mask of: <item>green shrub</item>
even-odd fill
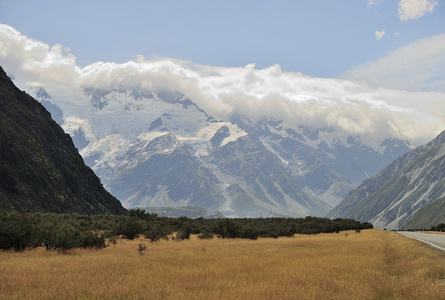
[[[104,248],[106,247],[105,240],[104,236],[96,233],[88,232],[90,233],[86,233],[83,237],[82,246],[84,248],[94,248],[99,249]]]
[[[199,235],[198,236],[199,239],[213,239],[214,235],[210,232],[209,231],[205,231],[205,232]]]

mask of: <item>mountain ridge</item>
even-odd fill
[[[331,129],[298,127],[278,119],[255,119],[234,115],[227,120],[217,120],[198,107],[193,101],[180,93],[137,89],[114,88],[109,90],[90,87],[65,96],[39,92],[46,97],[38,99],[44,104],[49,103],[60,108],[63,113],[62,126],[72,137],[85,161],[103,181],[106,188],[119,198],[126,207],[167,206],[196,206],[198,201],[205,209],[222,211],[226,216],[239,217],[250,217],[270,215],[299,217],[308,215],[323,216],[364,179],[377,172],[393,159],[391,155],[399,155],[409,150],[409,145],[403,141],[391,140],[383,141],[377,150],[364,144],[358,135],[342,139]],[[159,138],[156,150],[150,143]],[[173,144],[167,140],[167,135],[177,141]],[[174,174],[166,174],[168,170],[174,170]],[[194,176],[193,181],[186,176]],[[183,166],[178,169],[174,164]],[[267,161],[260,156],[268,157]]]
[[[71,138],[51,117],[50,113],[37,101],[27,94],[19,90],[7,76],[4,70],[0,66],[0,208],[7,210],[14,210],[26,212],[75,212],[91,214],[122,213],[126,211],[121,205],[119,201],[104,189],[99,179],[92,170],[85,166],[82,158],[75,148]]]
[[[351,217],[356,219],[372,222],[374,226],[382,228],[397,229],[410,219],[415,212],[425,205],[433,202],[445,195],[445,130],[433,140],[408,152],[394,161],[375,176],[365,181],[356,189],[350,193],[348,197],[326,216],[331,217]]]

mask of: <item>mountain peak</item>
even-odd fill
[[[443,131],[435,138],[429,143],[426,145],[434,145],[441,144],[445,143],[445,130]]]
[[[51,101],[63,111],[63,127],[73,138],[86,161],[100,177],[109,191],[120,198],[128,208],[144,206],[174,206],[203,204],[205,209],[218,210],[230,216],[258,216],[273,215],[304,216],[309,214],[322,216],[345,197],[348,192],[367,178],[375,174],[404,150],[392,146],[387,155],[383,155],[384,150],[371,148],[360,135],[350,136],[331,127],[321,128],[310,126],[297,125],[289,120],[265,117],[255,117],[236,111],[227,119],[218,120],[209,115],[190,98],[182,93],[162,90],[150,90],[139,87],[130,89],[119,86],[108,88],[91,86],[76,90],[50,93]]]

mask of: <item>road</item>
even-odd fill
[[[413,238],[428,244],[443,251],[445,251],[445,234],[438,234],[430,233],[418,232],[402,231],[398,231],[398,233],[405,235],[405,236]]]

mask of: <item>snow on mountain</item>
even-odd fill
[[[62,45],[50,45],[26,36],[4,23],[0,28],[0,35],[3,41],[0,62],[20,88],[37,97],[70,135],[86,162],[100,177],[104,185],[128,207],[137,206],[138,202],[177,205],[200,205],[235,216],[306,215],[321,215],[337,204],[355,187],[411,148],[407,140],[416,145],[423,144],[444,129],[444,93],[412,92],[372,87],[360,82],[335,78],[316,78],[301,73],[284,71],[278,64],[259,69],[253,64],[236,67],[204,66],[174,59],[160,59],[148,60],[139,54],[134,60],[123,63],[95,62],[83,67],[77,65],[75,55]]]
[[[259,119],[236,115],[227,120],[216,120],[201,109],[190,99],[178,92],[152,91],[145,89],[127,89],[123,88],[103,89],[89,87],[75,90],[55,92],[50,95],[41,87],[33,88],[36,98],[58,115],[62,113],[63,127],[72,137],[85,161],[98,175],[106,188],[128,208],[137,207],[198,206],[214,211],[218,210],[229,216],[245,217],[274,215],[287,216],[324,215],[362,181],[376,173],[396,156],[410,150],[405,142],[394,140],[386,140],[376,149],[363,144],[359,136],[346,136],[332,129],[302,127],[283,120],[267,118]]]

